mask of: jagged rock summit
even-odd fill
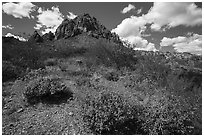
[[[45,33],[42,37],[44,41],[50,41],[54,40],[55,36],[51,31],[49,33]]]
[[[113,41],[117,43],[121,43],[119,36],[114,33],[111,33],[106,27],[99,23],[95,17],[91,17],[90,15],[86,13],[87,14],[80,15],[73,19],[65,19],[59,26],[56,30],[55,35],[55,39],[67,38],[75,36],[83,33],[87,33],[87,35],[97,38],[105,38]]]
[[[28,41],[31,42],[43,42],[43,38],[39,35],[37,31],[35,30],[33,34],[29,39]]]
[[[122,42],[120,40],[118,35],[114,33],[112,33],[94,17],[92,17],[88,14],[87,13],[78,16],[73,19],[67,19],[69,18],[64,19],[60,25],[59,25],[54,34],[51,32],[47,33],[42,36],[40,36],[36,30],[35,30],[33,35],[30,37],[28,41],[31,42],[37,42],[37,43],[41,42],[45,42],[62,39],[67,39],[67,38],[76,36],[83,33],[87,35],[98,39],[99,38],[104,38],[113,41],[113,42],[122,44]]]

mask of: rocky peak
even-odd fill
[[[35,30],[33,34],[33,36],[32,34],[28,41],[31,42],[43,42],[43,38],[39,35],[37,31]]]
[[[43,40],[47,41],[51,41],[54,40],[55,36],[51,31],[48,33],[46,33],[42,36]]]
[[[117,43],[121,43],[121,42],[118,35],[114,34],[111,33],[104,25],[100,24],[100,23],[95,17],[91,17],[89,14],[85,13],[85,14],[80,15],[73,19],[66,19],[63,21],[62,22],[56,30],[55,35],[55,39],[67,38],[75,36],[83,33],[87,33],[87,35],[97,38],[105,38],[111,40],[112,40]]]

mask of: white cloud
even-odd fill
[[[42,34],[45,34],[50,32],[51,30],[52,33],[56,33],[55,32],[58,26],[54,26],[56,27],[47,28],[41,31]]]
[[[135,9],[135,6],[131,4],[130,4],[122,10],[121,13],[125,14],[126,13],[133,9]]]
[[[130,17],[125,19],[114,29],[111,31],[116,33],[121,37],[137,36],[140,36],[142,32],[146,29],[146,25],[145,27],[146,22],[142,16],[139,17],[133,16]]]
[[[138,17],[134,16],[131,16],[131,17],[124,19],[116,28],[111,31],[114,32],[118,34],[122,40],[127,41],[130,43],[135,50],[142,50],[155,51],[158,49],[156,49],[154,44],[149,42],[143,38],[142,37],[144,34],[143,33],[146,28],[145,23],[146,25],[146,21],[143,16]]]
[[[156,49],[154,44],[153,43],[149,43],[148,41],[144,39],[139,36],[128,36],[130,37],[122,38],[123,41],[128,41],[131,45],[134,50],[140,50],[153,51],[157,51],[157,49]]]
[[[36,9],[34,9],[35,5],[30,2],[22,2],[16,3],[8,2],[10,3],[6,3],[2,5],[2,8],[4,12],[5,13],[9,15],[11,15],[15,17],[15,18],[19,18],[28,17],[30,20],[30,13]]]
[[[163,47],[168,46],[170,46],[176,43],[180,43],[188,41],[187,40],[187,38],[182,36],[179,36],[175,38],[170,38],[164,37],[161,41],[160,45]]]
[[[123,20],[116,28],[111,31],[114,32],[120,36],[122,40],[123,39],[130,41],[131,44],[133,40],[133,39],[138,42],[138,37],[142,37],[145,33],[146,27],[147,24],[151,24],[150,28],[155,31],[164,31],[171,28],[181,25],[188,26],[192,26],[201,25],[202,23],[202,10],[199,8],[193,3],[188,3],[180,2],[182,3],[177,2],[173,3],[173,2],[169,3],[165,2],[163,3],[154,3],[153,7],[151,7],[147,14],[144,14],[140,16],[132,16]],[[143,38],[139,40],[142,41],[141,45],[145,45],[147,48],[148,42],[145,42]],[[155,45],[150,44],[149,47],[153,47]],[[128,9],[126,6],[126,11],[128,11]]]
[[[175,27],[181,25],[188,26],[192,26],[201,25],[202,23],[202,9],[199,8],[193,3],[186,2],[188,3],[180,2],[165,2],[159,3],[161,2],[156,2],[146,15],[144,16],[148,23],[153,23],[151,27],[152,29],[157,31],[161,29],[162,27],[166,26],[169,28]]]
[[[17,36],[13,34],[9,33],[8,33],[4,36],[7,37],[13,37],[20,40],[21,41],[26,41],[28,40],[22,37],[18,36]]]
[[[50,31],[54,33],[56,29],[61,23],[63,21],[64,15],[60,12],[58,7],[52,7],[51,9],[47,9],[47,10],[40,8],[38,10],[39,15],[37,15],[37,17],[38,21],[37,19],[38,25],[37,23],[35,27],[33,28],[37,29],[44,28],[44,30],[42,32],[43,34],[48,32]]]
[[[68,12],[69,15],[67,15],[67,18],[72,19],[73,19],[78,16],[71,12]]]
[[[39,30],[42,26],[41,24],[36,24],[36,26],[34,26],[34,30],[35,29]]]
[[[2,28],[7,29],[13,29],[14,27],[10,24],[4,26],[3,24],[2,27]]]
[[[193,35],[184,37],[185,36],[179,36],[175,38],[168,38],[164,37],[161,41],[160,45],[162,46],[160,47],[169,46],[173,46],[176,51],[179,52],[189,52],[189,53],[201,55],[202,53],[202,35],[194,34]]]
[[[142,12],[142,8],[141,8],[137,10],[137,14],[140,14]]]
[[[197,6],[193,3],[183,3],[175,2],[177,3],[170,2],[172,3],[163,2],[165,3],[154,3],[153,7],[149,10],[147,14],[144,14],[138,17],[136,16],[132,16],[123,20],[116,28],[112,30],[112,32],[116,32],[120,37],[126,37],[132,35],[136,36],[140,36],[142,32],[146,31],[146,24],[151,24],[151,29],[155,31],[163,31],[167,29],[165,28],[170,28],[175,27],[180,25],[189,26],[201,25],[202,23],[202,11],[201,9],[196,7]]]
[[[40,12],[38,13],[40,13],[37,17],[39,23],[47,27],[52,27],[58,25],[63,21],[63,17],[64,17],[61,12],[60,12],[58,7],[52,7],[51,10],[47,9],[48,10],[43,10]]]
[[[157,24],[153,24],[150,26],[152,30],[156,31],[160,31],[161,30],[161,26],[160,26]]]

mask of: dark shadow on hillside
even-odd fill
[[[193,85],[197,85],[199,87],[203,86],[202,85],[202,73],[192,71],[192,70],[188,71],[184,71],[178,76],[181,78],[187,79],[187,80],[192,82]]]
[[[66,91],[59,93],[58,93],[51,95],[52,94],[45,95],[38,97],[33,97],[32,99],[28,99],[28,103],[31,105],[37,104],[41,102],[41,103],[50,105],[55,104],[59,105],[60,104],[65,103],[69,100],[73,99],[73,94],[70,90],[66,90]]]
[[[101,135],[137,135],[135,134],[140,135],[147,135],[147,134],[142,128],[142,122],[138,121],[138,119],[128,119],[128,120],[122,123],[116,123],[111,126],[109,130],[102,130]]]

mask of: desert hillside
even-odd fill
[[[2,37],[2,134],[7,135],[76,135],[175,135],[191,135],[202,134],[202,57],[188,53],[179,53],[144,51],[134,50],[122,42],[117,34],[112,33],[95,18],[86,13],[73,19],[65,19],[57,28],[55,34],[51,32],[41,36],[36,30],[27,42],[23,42],[11,37]]]

